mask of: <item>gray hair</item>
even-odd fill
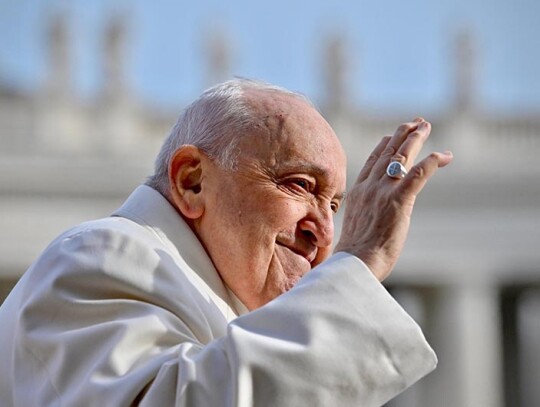
[[[164,142],[156,159],[154,174],[148,178],[146,184],[152,187],[168,197],[169,184],[168,171],[169,163],[176,151],[183,145],[195,145],[222,167],[229,170],[234,170],[239,152],[238,145],[242,136],[250,133],[250,129],[257,120],[244,95],[246,90],[254,90],[280,93],[300,98],[312,106],[310,101],[304,96],[286,89],[259,81],[241,78],[236,78],[217,85],[208,89],[182,112],[168,137]]]

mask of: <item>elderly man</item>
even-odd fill
[[[18,283],[0,310],[2,360],[0,367],[0,404],[5,407],[52,406],[369,406],[381,405],[434,368],[437,360],[416,324],[385,291],[380,282],[390,273],[404,244],[416,195],[436,169],[451,162],[451,153],[433,153],[414,166],[414,161],[430,131],[430,124],[421,119],[401,125],[393,136],[381,139],[347,196],[343,232],[333,250],[333,214],[344,205],[346,156],[333,130],[304,97],[273,86],[239,78],[211,88],[184,111],[158,156],[155,173],[144,186],[139,187],[111,217],[78,225],[54,240]]]

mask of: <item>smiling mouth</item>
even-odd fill
[[[303,251],[294,247],[289,246],[279,242],[275,242],[278,243],[276,244],[287,249],[297,255],[303,258],[311,265],[311,264],[314,260],[316,256],[316,250],[313,251],[309,253]]]

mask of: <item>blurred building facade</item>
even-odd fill
[[[452,149],[456,162],[436,176],[418,200],[409,241],[394,273],[386,284],[399,302],[420,322],[439,356],[439,369],[389,404],[393,407],[540,406],[540,249],[540,166],[535,164],[540,154],[540,114],[494,114],[481,109],[475,90],[479,72],[472,34],[464,33],[457,37],[455,51],[449,58],[455,65],[453,101],[444,114],[428,118],[433,124],[433,135],[424,151]],[[166,112],[136,99],[125,80],[124,53],[130,30],[122,19],[111,19],[105,30],[103,49],[103,86],[97,98],[83,101],[73,89],[68,20],[60,15],[51,22],[48,34],[49,75],[42,88],[33,93],[21,92],[0,79],[0,230],[0,302],[24,271],[58,233],[79,222],[108,215],[150,174],[154,157],[179,112]],[[403,113],[379,112],[353,106],[347,91],[348,50],[344,37],[329,37],[322,52],[325,97],[321,102],[323,112],[341,139],[349,157],[348,179],[352,182],[373,146],[383,134],[391,134],[398,124],[408,119]],[[215,37],[210,34],[207,44],[208,81],[226,79],[230,69],[230,45],[223,34]]]

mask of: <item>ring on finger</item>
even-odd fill
[[[391,178],[400,179],[404,178],[407,174],[407,170],[404,165],[397,161],[391,161],[386,170],[386,174]]]

